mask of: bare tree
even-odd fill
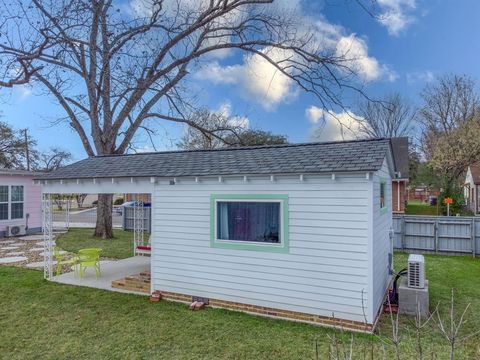
[[[7,168],[18,168],[22,169],[26,167],[27,162],[25,148],[31,148],[37,144],[31,137],[27,135],[24,137],[21,133],[21,131],[16,130],[6,122],[0,122],[0,167]]]
[[[75,194],[75,198],[77,205],[77,206],[79,209],[82,208],[83,204],[85,200],[88,195],[89,194]]]
[[[248,119],[237,116],[228,116],[224,114],[210,111],[206,109],[202,109],[193,113],[196,122],[201,128],[186,127],[185,132],[177,146],[180,148],[189,150],[200,149],[215,149],[228,147],[282,144],[287,144],[287,137],[283,135],[277,135],[270,132],[258,129],[250,129],[247,127],[248,123]]]
[[[479,127],[479,113],[480,99],[477,93],[474,81],[466,75],[445,75],[437,79],[435,83],[426,86],[422,93],[423,105],[419,112],[419,121],[422,126],[421,148],[426,159],[437,170],[441,172],[444,187],[450,188],[469,164],[480,159],[479,147],[480,143],[477,136]]]
[[[407,102],[407,100],[397,93],[393,93],[378,101],[364,101],[359,104],[358,115],[362,118],[360,121],[360,129],[362,133],[368,137],[388,137],[386,138],[396,137],[409,136],[412,131],[416,114],[414,107]]]
[[[88,156],[125,153],[137,132],[153,121],[165,121],[181,123],[210,132],[186,116],[193,97],[186,85],[190,73],[205,60],[221,51],[234,50],[262,59],[275,68],[277,73],[287,77],[300,88],[315,95],[323,107],[342,106],[342,92],[347,91],[362,91],[355,87],[355,65],[347,54],[338,54],[314,25],[310,26],[301,21],[295,12],[274,4],[272,0],[214,0],[208,1],[164,0],[142,0],[115,3],[111,0],[68,0],[46,1],[1,0],[0,9],[4,20],[0,24],[2,39],[0,46],[2,86],[10,86],[11,82],[5,79],[11,74],[17,74],[20,67],[20,77],[16,76],[13,83],[29,79],[43,88],[46,94],[53,96],[65,113],[65,121],[77,132]],[[112,194],[100,194],[95,236],[112,238]]]
[[[480,119],[478,116],[460,124],[459,126],[451,130],[447,133],[442,133],[435,136],[432,134],[428,141],[429,156],[428,157],[429,163],[441,176],[444,182],[443,186],[447,187],[450,184],[454,184],[465,171],[468,166],[480,160]]]
[[[66,163],[72,159],[72,155],[69,151],[63,150],[57,147],[53,147],[47,152],[39,153],[37,157],[38,157],[35,168],[38,170],[48,171],[52,171],[57,169],[62,166],[66,165]]]
[[[435,133],[433,134],[447,133],[463,122],[473,118],[478,111],[480,100],[477,93],[474,81],[469,77],[465,75],[451,75],[440,76],[433,84],[428,84],[423,91],[421,95],[424,103],[419,112],[419,120],[423,125],[425,131]]]
[[[233,143],[242,130],[243,124],[242,124],[234,118],[230,118],[224,114],[210,111],[207,109],[201,109],[193,112],[190,116],[190,120],[194,122],[197,126],[195,127],[187,126],[183,135],[177,146],[183,149],[213,149],[220,148]],[[233,134],[233,138],[230,142],[226,137]]]

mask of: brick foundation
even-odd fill
[[[215,299],[209,298],[209,306],[250,313],[251,314],[271,317],[275,317],[318,325],[338,328],[342,328],[346,330],[371,333],[374,325],[361,322],[342,319],[292,311],[252,305],[229,301]],[[151,280],[149,271],[142,273],[128,276],[123,279],[116,280],[112,282],[112,287],[135,292],[141,292],[147,294],[151,294]],[[167,300],[184,302],[190,304],[192,301],[192,295],[161,291],[162,298]]]
[[[125,290],[144,293],[149,295],[151,291],[151,278],[149,272],[141,272],[143,273],[128,276],[122,279],[112,281],[111,287],[114,288],[121,289]]]
[[[262,316],[275,317],[318,325],[338,328],[342,328],[346,330],[371,333],[373,330],[373,325],[360,322],[341,319],[285,310],[246,304],[229,301],[215,299],[209,298],[209,306],[223,308],[231,310],[240,311]],[[188,303],[192,302],[192,296],[183,294],[161,291],[163,299]]]

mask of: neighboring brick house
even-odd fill
[[[124,194],[124,202],[135,201],[141,201],[144,203],[151,203],[151,198],[150,194]]]
[[[396,177],[392,181],[392,209],[393,213],[404,213],[408,199],[407,190],[409,179],[409,145],[407,137],[399,137],[397,138],[392,138],[391,141],[392,150],[396,166]]]

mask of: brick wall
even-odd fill
[[[405,211],[405,200],[407,199],[407,195],[406,190],[407,181],[403,180],[399,181],[392,180],[392,211],[395,213],[404,213]],[[399,193],[400,194],[400,198],[398,200],[398,198]],[[400,201],[400,203],[397,202]]]
[[[124,194],[124,200],[125,202],[130,201],[141,201],[145,203],[151,203],[151,198],[150,194]]]

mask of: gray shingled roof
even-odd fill
[[[69,179],[92,178],[127,177],[179,177],[184,176],[278,174],[299,174],[333,172],[375,171],[379,169],[390,147],[390,139],[374,139],[370,140],[262,146],[246,147],[211,150],[177,151],[91,157],[61,168],[48,174],[42,175],[37,179]]]
[[[19,169],[12,169],[0,168],[0,175],[18,175],[25,176],[42,175],[42,172],[41,172],[35,171],[37,172]]]

